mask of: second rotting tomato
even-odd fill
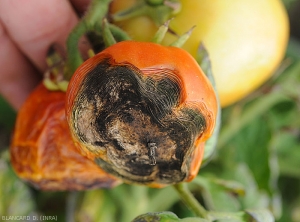
[[[289,25],[287,13],[281,0],[189,0],[181,0],[181,11],[175,15],[170,24],[170,30],[174,33],[181,35],[195,25],[192,35],[183,47],[195,57],[200,43],[203,42],[208,51],[212,64],[212,70],[215,78],[222,107],[227,106],[243,98],[258,87],[272,75],[284,57],[289,35]],[[115,23],[126,31],[134,40],[141,41],[151,41],[157,28],[152,20],[147,16],[143,15],[118,22]],[[111,7],[111,13],[115,13],[137,4],[138,0],[113,0]],[[178,36],[168,33],[163,44],[167,45],[174,40]]]
[[[18,114],[12,141],[10,148],[11,160],[12,165],[17,175],[39,189],[46,190],[80,190],[100,188],[108,188],[119,184],[119,181],[99,168],[93,161],[81,155],[72,140],[65,117],[65,93],[58,91],[50,91],[45,88],[43,84],[40,84],[27,99],[25,103],[21,108]]]
[[[109,47],[86,61],[77,69],[69,83],[66,102],[66,112],[70,130],[76,142],[82,149],[82,154],[95,161],[103,169],[129,183],[143,184],[156,187],[163,186],[193,179],[197,174],[203,155],[204,143],[212,134],[216,120],[217,110],[217,100],[212,86],[193,57],[184,50],[174,47],[167,47],[152,43],[129,41],[123,41]]]

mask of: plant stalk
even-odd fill
[[[67,198],[66,209],[66,221],[69,222],[75,222],[75,217],[76,205],[78,197],[79,192],[77,191],[70,191],[68,194]]]
[[[183,201],[188,207],[195,215],[200,217],[206,219],[208,218],[208,214],[206,210],[197,200],[193,195],[188,188],[186,183],[180,183],[173,185],[173,186],[180,196]]]
[[[107,15],[108,9],[111,0],[93,0],[86,15],[76,26],[70,34],[67,40],[67,64],[64,76],[66,80],[69,80],[77,68],[81,65],[83,61],[80,50],[79,51],[78,43],[81,37],[88,32],[101,27],[101,23],[102,19]]]

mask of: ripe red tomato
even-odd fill
[[[154,186],[162,186],[192,179],[197,173],[202,159],[204,143],[210,136],[214,128],[217,111],[217,103],[214,91],[210,83],[193,57],[184,50],[174,47],[167,47],[152,43],[129,41],[125,41],[113,45],[83,63],[77,70],[70,81],[67,92],[66,109],[67,118],[72,135],[82,150],[82,154],[96,161],[103,169],[127,182],[143,184]]]

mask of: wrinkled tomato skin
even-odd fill
[[[103,58],[107,54],[112,55],[115,61],[119,63],[126,62],[132,64],[140,69],[155,67],[159,68],[164,67],[168,67],[173,69],[177,69],[181,71],[181,77],[184,83],[184,88],[187,92],[186,101],[198,102],[204,105],[212,112],[211,123],[209,126],[209,130],[207,130],[207,134],[202,137],[203,141],[207,140],[210,136],[213,130],[215,123],[215,119],[217,112],[217,107],[216,96],[213,87],[201,69],[201,75],[198,74],[199,66],[189,53],[177,47],[167,47],[152,43],[131,41],[125,41],[114,45],[102,51],[102,52],[91,58],[83,65],[77,69],[68,88],[66,106],[67,118],[69,117],[77,91],[79,90],[80,84],[83,80],[86,74],[96,66]]]
[[[44,190],[81,190],[113,187],[119,183],[115,178],[109,175],[102,170],[93,162],[80,154],[74,144],[69,131],[65,116],[65,93],[57,91],[50,91],[45,88],[43,84],[40,84],[29,97],[18,113],[13,136],[10,148],[11,162],[16,174],[21,178],[30,183],[36,188]]]
[[[193,106],[203,114],[206,120],[206,129],[195,141],[193,150],[187,159],[190,163],[188,164],[190,168],[188,174],[183,181],[191,181],[197,174],[202,160],[204,149],[204,143],[211,135],[214,128],[217,112],[217,102],[214,90],[209,81],[193,57],[188,53],[180,48],[163,46],[153,43],[130,41],[123,41],[109,47],[88,60],[76,70],[68,86],[66,104],[66,112],[68,123],[74,139],[81,148],[83,155],[93,160],[99,158],[109,162],[109,158],[103,148],[97,151],[93,144],[82,143],[79,138],[74,125],[76,125],[73,118],[74,108],[78,95],[82,90],[82,84],[85,80],[87,75],[95,69],[105,58],[110,57],[113,61],[112,66],[122,64],[131,64],[143,73],[143,78],[147,78],[153,74],[157,70],[165,69],[174,70],[181,80],[181,89],[184,95],[180,103],[179,107],[187,105]],[[162,187],[166,185],[156,181],[144,184],[153,187]],[[125,182],[133,182],[126,177]],[[93,110],[91,103],[88,109]],[[154,70],[153,73],[144,70]],[[82,113],[78,109],[75,113]],[[87,96],[81,96],[82,98]]]

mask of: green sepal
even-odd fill
[[[208,52],[205,47],[203,43],[201,43],[198,49],[197,56],[196,60],[207,77],[211,83],[214,89],[217,100],[218,106],[216,121],[214,130],[212,136],[207,140],[205,144],[205,148],[202,165],[203,167],[211,158],[216,148],[218,140],[218,138],[221,126],[221,107],[216,85],[212,70],[211,63]]]
[[[121,21],[132,18],[145,15],[150,17],[157,26],[161,25],[174,15],[178,13],[180,11],[181,7],[180,1],[178,0],[160,1],[162,0],[141,0],[131,7],[118,12],[111,15],[112,20],[116,22]]]
[[[103,38],[105,46],[108,47],[116,43],[116,41],[109,27],[109,24],[106,18],[103,18],[102,22],[102,26]]]
[[[194,30],[195,26],[192,27],[192,28],[182,35],[178,37],[178,39],[173,42],[170,46],[182,48],[181,47],[184,45],[191,35],[193,30]]]
[[[162,42],[169,28],[169,24],[171,20],[167,20],[164,24],[160,26],[158,30],[155,34],[152,40],[152,42],[159,44]]]

